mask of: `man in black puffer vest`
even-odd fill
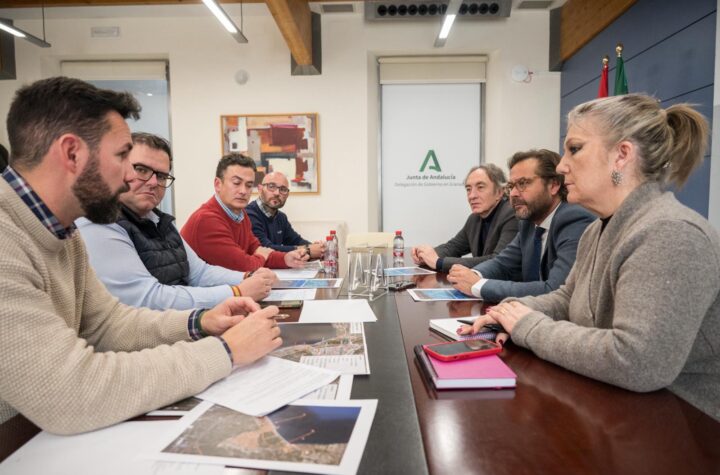
[[[259,300],[267,296],[276,277],[269,269],[259,269],[249,275],[205,263],[182,238],[174,224],[175,217],[156,208],[175,179],[170,174],[172,159],[169,143],[158,136],[136,132],[132,135],[134,146],[129,157],[137,177],[130,184],[130,191],[121,195],[122,213],[117,222],[109,225],[98,225],[81,218],[77,223],[87,246],[91,264],[100,278],[111,292],[125,304],[161,309],[169,308],[182,309],[211,307],[231,296],[245,295]]]
[[[187,286],[189,282],[189,265],[183,241],[174,225],[175,217],[156,209],[152,210],[158,219],[157,223],[152,219],[142,218],[126,206],[122,204],[121,215],[117,222],[129,235],[141,260],[149,272],[161,283],[165,285],[180,285]]]

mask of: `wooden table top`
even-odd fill
[[[475,302],[414,302],[406,291],[395,294],[405,352],[430,473],[516,474],[521,473],[567,473],[598,474],[621,473],[635,474],[720,473],[720,424],[666,389],[642,395],[587,378],[540,359],[527,350],[510,343],[499,356],[518,376],[516,390],[435,390],[418,368],[413,349],[416,344],[444,341],[429,329],[429,319],[478,314],[482,304]],[[449,285],[444,274],[415,277],[419,288],[443,287]]]

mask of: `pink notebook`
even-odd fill
[[[439,361],[423,352],[415,352],[426,368],[436,388],[442,389],[451,388],[503,388],[516,386],[516,375],[497,355],[492,355],[448,362]]]

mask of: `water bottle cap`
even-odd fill
[[[398,230],[396,232],[395,230],[395,235],[399,236],[402,235],[402,231]]]
[[[334,230],[330,230],[330,234],[332,235],[336,234],[336,231]]]
[[[327,236],[326,239],[326,241],[332,241],[333,237],[332,239],[332,236]]]

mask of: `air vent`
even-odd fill
[[[370,1],[365,3],[365,19],[369,21],[432,20],[443,16],[446,12],[449,0],[434,1],[430,0],[406,1],[400,0],[398,1]],[[512,0],[498,0],[478,1],[466,0],[461,4],[458,14],[458,20],[483,20],[509,17],[512,4]]]
[[[345,4],[336,4],[322,4],[320,8],[321,8],[321,13],[325,14],[342,13],[353,13],[354,9],[353,4],[349,3]]]
[[[515,7],[518,9],[548,9],[553,2],[552,0],[526,0],[521,2]]]

